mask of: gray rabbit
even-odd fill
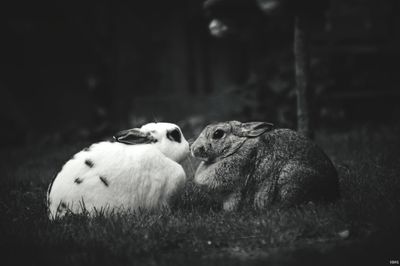
[[[229,121],[212,124],[207,126],[192,145],[191,150],[192,155],[202,160],[195,174],[195,182],[200,185],[204,185],[213,191],[217,192],[219,196],[223,195],[223,209],[228,210],[234,210],[246,204],[250,204],[257,208],[264,208],[276,204],[288,206],[311,201],[333,201],[339,196],[339,187],[337,173],[331,161],[319,147],[301,134],[289,129],[275,129],[272,124],[264,122],[253,122],[243,123],[236,121]]]

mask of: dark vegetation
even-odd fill
[[[196,198],[187,190],[170,211],[154,212],[143,211],[106,217],[100,213],[93,220],[81,215],[71,215],[62,220],[51,222],[47,219],[45,205],[46,189],[53,175],[72,154],[84,147],[87,143],[68,145],[34,144],[25,149],[10,149],[1,151],[0,224],[0,251],[3,265],[105,265],[159,264],[164,265],[189,264],[194,265],[240,265],[244,264],[299,265],[340,265],[386,265],[390,259],[399,259],[399,247],[396,243],[400,236],[400,198],[398,192],[400,187],[399,127],[362,127],[345,132],[328,133],[324,131],[317,131],[316,140],[332,158],[339,172],[341,192],[341,199],[332,205],[306,204],[295,208],[283,209],[272,208],[264,211],[244,210],[232,213],[222,212],[205,197]],[[196,163],[193,159],[183,163],[191,180]]]
[[[206,116],[213,120],[262,120],[296,128],[296,103],[293,56],[293,21],[286,19],[271,21],[262,16],[262,12],[256,8],[243,12],[240,8],[231,10],[242,38],[231,37],[224,39],[213,38],[208,31],[209,18],[203,8],[203,0],[188,1],[183,0],[140,2],[135,1],[89,0],[83,2],[35,1],[20,0],[6,3],[1,9],[0,29],[3,35],[0,53],[0,121],[7,130],[0,131],[0,145],[28,145],[42,135],[56,134],[58,139],[67,140],[108,135],[142,122],[154,119],[176,121],[186,120],[188,116]],[[315,95],[314,108],[311,112],[316,127],[352,125],[356,122],[384,123],[397,120],[400,111],[398,103],[400,98],[398,87],[399,81],[400,5],[398,0],[379,1],[375,0],[330,0],[329,9],[321,15],[321,21],[313,23],[310,32],[310,57],[311,89]],[[316,8],[305,5],[310,12]],[[306,0],[313,3],[325,1]]]

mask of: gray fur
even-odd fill
[[[257,208],[265,208],[273,204],[292,205],[310,201],[331,201],[337,198],[339,193],[337,173],[331,161],[317,145],[302,135],[290,129],[274,129],[272,124],[260,122],[241,123],[237,121],[231,121],[213,124],[206,127],[191,147],[192,154],[203,160],[196,171],[195,182],[206,186],[225,196],[223,205],[226,210],[236,209],[244,204],[250,204]],[[222,129],[225,133],[221,139],[213,139],[213,133],[218,129]]]

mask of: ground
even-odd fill
[[[204,203],[192,201],[190,193],[186,193],[180,203],[169,212],[150,213],[144,211],[105,218],[100,214],[92,220],[84,216],[69,216],[62,220],[52,222],[47,219],[45,204],[46,189],[53,176],[70,156],[84,147],[87,143],[61,145],[55,142],[33,143],[27,148],[9,148],[1,150],[0,181],[0,252],[2,265],[92,265],[131,265],[135,264],[152,265],[245,265],[356,265],[386,265],[400,260],[400,165],[399,136],[400,131],[398,127],[381,126],[349,129],[344,132],[317,131],[316,140],[332,159],[339,172],[341,192],[341,198],[338,202],[328,205],[309,204],[287,209],[274,208],[263,211],[243,210],[238,212],[226,213]],[[183,163],[189,177],[193,177],[195,162],[189,160]]]

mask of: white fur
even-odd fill
[[[75,213],[83,212],[83,206],[91,213],[96,210],[120,210],[144,208],[150,209],[167,206],[167,201],[176,188],[185,181],[186,176],[182,166],[178,163],[189,154],[189,146],[183,135],[180,143],[169,140],[166,136],[166,131],[178,127],[174,124],[164,123],[150,123],[139,129],[144,132],[149,132],[158,140],[156,143],[131,145],[117,142],[102,142],[92,145],[88,151],[80,151],[70,160],[66,163],[56,177],[48,193],[49,213],[51,219],[62,216],[66,213],[67,209]],[[95,164],[91,167],[85,164],[85,160],[89,160]],[[100,176],[107,180],[108,186],[101,181]],[[75,181],[77,177],[82,181],[79,185]],[[61,207],[61,201],[66,204],[67,208]]]

